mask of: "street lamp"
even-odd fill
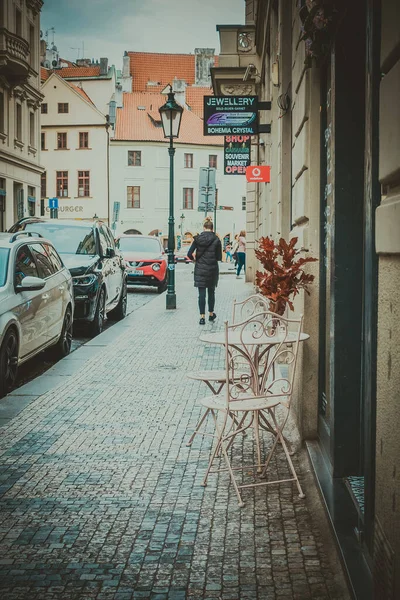
[[[180,217],[180,221],[181,221],[180,225],[181,235],[181,239],[183,242],[183,224],[185,217],[184,213],[182,213]]]
[[[169,139],[170,144],[168,150],[170,158],[170,180],[169,203],[168,234],[168,263],[167,284],[166,309],[176,309],[175,278],[175,259],[174,252],[175,246],[174,223],[174,158],[175,150],[173,146],[173,139],[179,137],[179,132],[183,108],[176,103],[174,94],[172,90],[172,86],[169,86],[169,90],[167,102],[159,109],[164,133],[164,137]]]

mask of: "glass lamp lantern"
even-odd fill
[[[159,109],[165,138],[178,138],[183,110],[181,106],[176,103],[174,93],[170,85],[167,102],[162,106]]]

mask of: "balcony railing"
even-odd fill
[[[29,44],[26,40],[4,28],[0,28],[0,75],[3,75],[15,84],[24,80],[28,77],[30,67],[29,62],[30,49]]]

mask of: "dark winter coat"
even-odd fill
[[[216,287],[218,283],[219,273],[218,261],[222,261],[222,249],[221,242],[214,232],[206,230],[194,238],[193,242],[188,252],[188,257],[193,260],[193,255],[195,252],[194,285],[196,287]]]

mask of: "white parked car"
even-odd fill
[[[49,346],[54,346],[55,353],[59,358],[69,354],[71,347],[74,303],[72,281],[69,270],[64,266],[52,243],[31,232],[21,232],[13,234],[0,232],[0,398],[14,387],[19,365]]]

